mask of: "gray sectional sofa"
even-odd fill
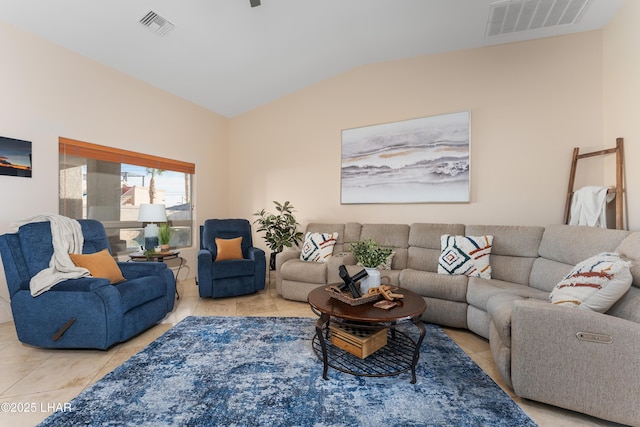
[[[395,251],[390,270],[382,272],[392,283],[422,295],[428,306],[423,321],[450,327],[468,329],[487,339],[500,374],[518,396],[581,412],[615,422],[640,426],[640,409],[638,403],[640,392],[640,232],[562,225],[544,227],[447,224],[330,224],[312,223],[307,226],[307,232],[339,232],[334,254],[327,263],[304,262],[299,259],[299,251],[289,250],[278,255],[276,265],[276,291],[287,299],[305,301],[309,291],[317,287],[339,282],[338,265],[344,264],[352,274],[360,269],[348,249],[351,242],[372,238]],[[617,252],[632,261],[633,284],[628,292],[604,314],[549,304],[549,292],[578,263],[601,252]],[[493,242],[490,260],[492,271],[491,279],[437,274],[442,234],[475,236],[493,235]]]

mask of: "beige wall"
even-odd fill
[[[33,141],[34,178],[0,177],[5,208],[0,211],[0,233],[7,232],[14,221],[39,213],[57,211],[57,138],[62,136],[196,163],[195,202],[197,224],[210,217],[238,216],[250,218],[252,213],[264,207],[272,210],[272,200],[292,200],[303,225],[310,221],[411,222],[446,222],[543,225],[562,221],[571,152],[575,145],[586,151],[610,146],[618,135],[625,137],[630,219],[630,229],[639,230],[637,190],[640,129],[636,115],[640,108],[640,61],[636,51],[640,32],[640,3],[629,1],[605,30],[574,35],[363,66],[280,99],[229,121],[222,117],[0,22],[0,51],[4,53],[0,75],[0,135]],[[470,109],[472,117],[472,167],[471,204],[340,205],[340,130]],[[578,184],[606,184],[611,175],[602,162],[589,160],[579,173]],[[195,275],[195,248],[186,251],[191,278]],[[0,274],[0,298],[8,299],[4,277]],[[9,317],[0,308],[0,323]]]
[[[0,234],[10,231],[11,223],[41,213],[58,212],[58,137],[61,136],[195,163],[197,174],[194,186],[195,191],[196,219],[227,215],[228,170],[227,153],[229,120],[160,90],[4,24],[0,23],[0,51],[3,55],[0,76],[0,135],[32,141],[33,163],[33,179],[0,176],[3,206],[0,210]],[[188,261],[188,273],[193,277],[196,271],[196,250],[183,251]],[[4,274],[0,274],[0,296],[7,307],[8,294]],[[7,312],[0,306],[0,322],[8,320]]]
[[[300,91],[233,119],[230,128],[230,215],[244,216],[265,207],[272,211],[272,200],[290,200],[297,209],[300,222],[320,221],[397,222],[450,222],[496,224],[544,225],[562,222],[572,150],[574,146],[600,149],[603,143],[602,31],[422,57],[363,66]],[[340,205],[341,130],[357,127],[453,112],[471,110],[471,204]],[[603,166],[601,161],[579,174],[578,182],[601,181]]]
[[[604,71],[605,139],[611,147],[617,137],[623,137],[625,142],[625,162],[628,211],[628,225],[631,230],[640,230],[640,56],[639,52],[640,40],[640,2],[629,0],[604,30]],[[606,178],[613,184],[614,170],[614,163],[612,158],[607,164]]]

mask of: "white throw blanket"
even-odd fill
[[[19,222],[13,225],[17,227],[27,224],[27,223],[49,221],[51,226],[52,242],[54,251],[48,268],[45,268],[33,277],[30,282],[30,289],[31,295],[35,297],[48,290],[56,284],[68,279],[90,276],[89,272],[86,268],[76,267],[68,253],[81,253],[84,241],[80,224],[78,221],[64,216],[52,214],[42,214]]]
[[[575,191],[573,197],[571,205],[570,225],[583,225],[603,228],[607,228],[606,211],[606,205],[613,197],[607,198],[607,187],[593,186],[587,186]]]

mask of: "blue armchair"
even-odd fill
[[[253,247],[252,240],[251,226],[248,220],[242,219],[208,219],[200,228],[200,249],[198,253],[198,284],[200,296],[217,298],[249,294],[265,288],[266,270],[266,262],[264,250]],[[240,247],[236,259],[216,260],[219,256],[216,238],[226,240],[233,239],[241,237]]]
[[[32,277],[48,266],[53,253],[50,222],[37,222],[22,225],[16,233],[10,233],[0,236],[0,250],[11,301],[13,316],[18,338],[21,342],[39,347],[52,348],[84,348],[107,349],[116,343],[125,341],[159,322],[173,309],[176,283],[173,274],[164,263],[145,263],[121,262],[117,263],[126,280],[111,286],[109,279],[89,277],[70,279],[61,282],[34,298],[31,294],[29,284]],[[84,238],[83,254],[92,254],[110,248],[104,228],[98,220],[79,220]]]

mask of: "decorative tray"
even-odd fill
[[[366,294],[361,297],[357,298],[353,298],[350,292],[340,291],[338,287],[334,285],[328,287],[324,289],[329,292],[330,296],[352,306],[356,306],[368,303],[378,301],[384,297],[380,294]]]

